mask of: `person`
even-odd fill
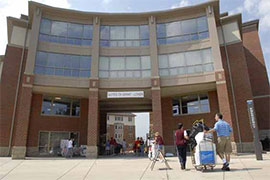
[[[140,151],[140,139],[138,136],[136,141],[135,141],[136,155],[139,155]]]
[[[186,169],[186,150],[187,152],[186,140],[188,140],[187,132],[183,129],[183,125],[184,124],[180,123],[178,124],[178,128],[175,133],[175,143],[177,148],[178,156],[181,167],[182,170]]]
[[[67,157],[68,157],[72,158],[73,154],[73,139],[70,138],[68,142],[68,150],[66,156]]]
[[[107,155],[111,154],[110,153],[110,141],[108,139],[105,145],[106,156]]]
[[[221,113],[217,113],[215,116],[215,120],[217,121],[214,126],[214,128],[208,131],[205,131],[205,133],[211,133],[216,132],[218,137],[217,149],[217,153],[222,160],[223,161],[223,165],[222,170],[230,171],[229,165],[230,161],[230,155],[232,152],[232,147],[230,138],[230,134],[232,131],[232,129],[229,124],[224,119],[223,121],[223,116]]]
[[[125,139],[123,139],[122,144],[122,154],[126,155],[125,154],[127,146]]]
[[[143,156],[144,154],[144,149],[145,145],[144,147],[144,141],[142,137],[140,139],[140,155]]]
[[[115,150],[114,147],[114,141],[113,137],[111,137],[110,142],[110,154],[114,154],[115,153],[114,150]]]
[[[160,162],[164,162],[164,159],[163,156],[159,153],[163,151],[163,144],[164,146],[163,137],[162,139],[161,134],[160,136],[158,131],[157,133],[156,131],[154,141],[156,148],[156,152],[154,154],[158,153],[159,158]]]

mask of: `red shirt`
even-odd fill
[[[156,137],[156,144],[161,145],[165,144],[163,142],[163,141],[162,137],[159,135],[157,136]]]
[[[185,145],[186,141],[186,139],[184,137],[184,130],[182,129],[178,129],[177,131],[176,129],[175,138],[175,144],[178,145]]]

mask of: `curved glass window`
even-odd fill
[[[208,72],[213,72],[214,70],[212,57],[210,48],[206,49],[203,49],[199,50],[176,53],[171,54],[159,55],[159,72],[160,76],[170,76],[179,75],[190,74]]]
[[[91,60],[91,56],[82,56],[66,54],[52,53],[40,51],[37,51],[36,59],[35,64],[35,74],[39,74],[62,76],[83,77],[90,77]]]
[[[157,40],[158,44],[170,44],[196,40],[208,38],[208,36],[209,38],[207,17],[203,16],[203,17],[173,22],[158,24],[157,25]]]
[[[78,45],[87,46],[91,46],[92,42],[92,39],[93,29],[92,25],[88,25],[72,23],[57,21],[42,18],[40,28],[39,40],[66,44]]]
[[[115,47],[130,47],[145,46],[149,46],[149,29],[148,25],[143,25],[139,26],[101,26],[100,29],[100,46]]]
[[[136,56],[116,57],[107,57],[101,56],[99,60],[99,77],[102,78],[141,78],[150,77],[151,75],[151,69],[150,56]]]

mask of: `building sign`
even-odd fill
[[[143,98],[144,96],[144,91],[125,91],[121,92],[107,92],[107,98]]]
[[[263,160],[262,153],[261,145],[259,139],[258,128],[257,126],[256,115],[255,113],[253,100],[247,100],[247,106],[249,117],[250,122],[252,131],[253,133],[253,139],[254,147],[257,161],[258,160]]]

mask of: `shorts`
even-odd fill
[[[227,154],[232,153],[232,148],[231,141],[230,137],[223,136],[219,136],[221,137],[218,137],[217,150],[217,152],[222,154],[226,153]]]

